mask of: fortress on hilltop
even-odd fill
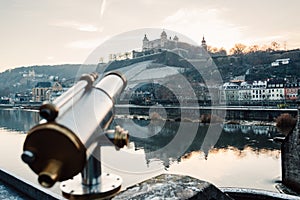
[[[201,46],[198,46],[183,42],[180,41],[178,36],[174,34],[173,39],[170,35],[169,38],[167,34],[163,29],[159,39],[149,40],[146,34],[145,34],[143,39],[142,42],[142,50],[141,52],[135,51],[133,51],[133,58],[152,54],[161,52],[166,50],[171,51],[186,58],[193,57],[195,58],[206,54],[207,50],[207,46],[205,38],[203,37],[201,42]]]

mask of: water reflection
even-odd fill
[[[280,180],[280,145],[272,142],[270,139],[279,134],[274,126],[270,126],[227,124],[214,124],[210,126],[222,127],[223,129],[218,140],[207,153],[201,150],[208,130],[208,125],[186,122],[178,122],[152,121],[124,119],[116,119],[112,125],[118,124],[129,130],[131,137],[130,141],[134,142],[135,149],[123,149],[117,153],[114,148],[103,148],[102,152],[104,169],[114,170],[123,177],[126,185],[132,185],[146,177],[165,172],[184,174],[214,183],[218,186],[230,187],[231,186],[260,188],[275,191],[274,185],[276,180]],[[15,137],[11,140],[4,137],[4,134],[16,135],[27,131],[39,121],[38,113],[20,110],[0,110],[0,132],[2,141],[9,141],[13,144],[17,139],[21,143],[24,137]],[[181,137],[175,148],[165,148],[176,136],[180,123],[184,123],[185,127],[199,125],[196,136],[190,141],[190,132],[188,128],[185,131],[186,137]],[[11,148],[15,145],[6,143],[1,145],[7,145]],[[13,161],[5,164],[16,165]],[[137,126],[131,126],[131,122],[135,123]],[[186,149],[186,143],[190,145]],[[20,152],[15,153],[19,156]]]
[[[18,109],[0,109],[0,127],[2,127],[6,129],[15,131],[26,132],[32,127],[37,124],[40,119],[38,113],[33,111],[22,110]]]
[[[186,137],[182,138],[181,142],[177,144],[175,148],[169,149],[171,148],[165,149],[166,145],[171,142],[176,135],[180,124],[185,123],[187,127],[196,125],[195,123],[189,122],[165,122],[161,124],[147,121],[133,119],[134,123],[139,126],[130,126],[131,119],[118,119],[114,122],[121,125],[131,133],[135,133],[131,137],[131,141],[134,141],[136,149],[144,149],[146,156],[146,160],[148,161],[152,159],[158,158],[164,162],[165,166],[169,166],[170,162],[174,160],[180,161],[182,157],[186,157],[192,152],[202,150],[201,148],[204,144],[204,139],[206,136],[209,126],[207,125],[200,124],[198,128],[197,134],[193,140],[194,141],[185,141],[190,139],[188,135],[190,130],[186,129]],[[241,151],[248,148],[257,153],[267,150],[280,150],[280,145],[272,141],[272,138],[279,135],[275,127],[271,126],[228,124],[213,124],[212,126],[222,126],[223,128],[219,138],[215,144],[210,147],[213,149],[208,152],[203,152],[205,158],[220,149],[232,148]],[[186,143],[191,143],[187,149],[184,148]]]
[[[201,150],[209,125],[200,124],[189,122],[150,121],[133,119],[115,119],[112,126],[119,124],[130,132],[131,141],[135,143],[136,149],[144,149],[145,152],[148,159],[155,158],[166,158],[179,159],[186,154],[195,151]],[[245,147],[250,147],[255,150],[270,149],[280,149],[280,145],[276,144],[270,140],[279,134],[274,126],[247,125],[233,124],[214,124],[209,126],[223,127],[223,129],[219,138],[212,148],[217,149],[232,147],[241,150],[245,149]],[[40,119],[38,112],[15,109],[0,109],[0,127],[10,130],[24,132],[28,131],[32,127],[37,124]],[[180,138],[181,140],[176,144],[176,148],[160,151],[156,151],[165,148],[174,138],[178,132],[178,130],[183,123],[185,130],[185,137]],[[193,133],[189,130],[194,130],[195,126],[199,126],[197,133],[193,139],[188,136]],[[163,155],[156,155],[152,153],[160,153]],[[190,144],[188,148],[185,148],[186,144]],[[133,122],[135,125],[131,126]]]
[[[180,162],[172,162],[169,169],[170,173],[175,173],[189,175],[200,179],[209,181],[219,187],[238,187],[262,189],[273,191],[276,191],[275,185],[280,179],[280,150],[262,149],[254,149],[251,147],[247,147],[243,150],[233,147],[231,147],[218,149],[218,148],[211,149],[207,160],[203,159],[205,155],[202,151],[194,151],[183,156]]]

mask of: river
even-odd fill
[[[262,189],[273,191],[277,191],[275,187],[276,183],[281,180],[281,160],[280,145],[273,142],[272,138],[279,135],[279,134],[274,126],[263,126],[255,123],[233,124],[201,124],[190,122],[178,122],[152,121],[118,118],[112,123],[112,127],[117,124],[129,130],[131,143],[129,148],[125,148],[115,152],[115,148],[106,147],[102,148],[102,163],[104,170],[116,173],[123,178],[123,185],[129,186],[158,174],[165,173],[171,173],[189,175],[212,183],[219,187],[238,187]],[[22,147],[21,145],[25,138],[26,132],[39,121],[39,116],[37,112],[32,111],[8,109],[0,109],[0,127],[2,155],[9,157],[11,150],[13,156],[18,157],[9,159],[9,164],[1,164],[1,167],[12,167],[15,165],[23,165],[17,155],[21,152]],[[11,196],[14,192],[0,184],[1,194],[7,194],[8,189]],[[18,146],[8,147],[5,140],[12,140],[12,146],[15,141]],[[32,173],[29,169],[22,173]],[[22,199],[20,196],[15,199]],[[35,176],[31,174],[27,177]]]

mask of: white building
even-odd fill
[[[270,101],[284,101],[286,96],[285,91],[287,91],[285,87],[285,82],[282,80],[270,80],[266,81],[255,81],[251,84],[246,82],[236,83],[228,82],[224,84],[220,87],[219,96],[219,104],[240,104],[252,102],[256,102],[260,104],[262,102],[268,103]]]
[[[250,101],[252,97],[252,84],[250,84],[246,82],[242,82],[240,85],[239,92],[239,101]]]
[[[284,89],[285,84],[284,81],[276,80],[269,80],[267,86],[268,96],[268,100],[277,101],[281,101],[285,99],[285,87]]]
[[[252,84],[252,90],[251,94],[252,94],[251,100],[256,101],[262,101],[266,99],[267,97],[267,81],[254,81]]]
[[[271,66],[274,67],[282,65],[286,65],[290,63],[290,58],[285,58],[283,59],[278,59],[271,63]]]
[[[239,85],[231,82],[226,82],[228,83],[224,83],[220,89],[220,104],[231,103],[233,103],[239,101]]]

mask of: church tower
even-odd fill
[[[207,51],[207,46],[206,41],[204,37],[204,35],[201,43],[202,48],[206,51]]]
[[[164,47],[167,42],[168,38],[167,40],[167,35],[165,31],[163,29],[163,32],[161,34],[161,47]]]
[[[149,48],[149,41],[146,35],[146,33],[144,36],[142,49],[144,50],[142,51],[147,51]]]
[[[175,35],[173,39],[174,41],[178,42],[179,40],[179,38]]]

